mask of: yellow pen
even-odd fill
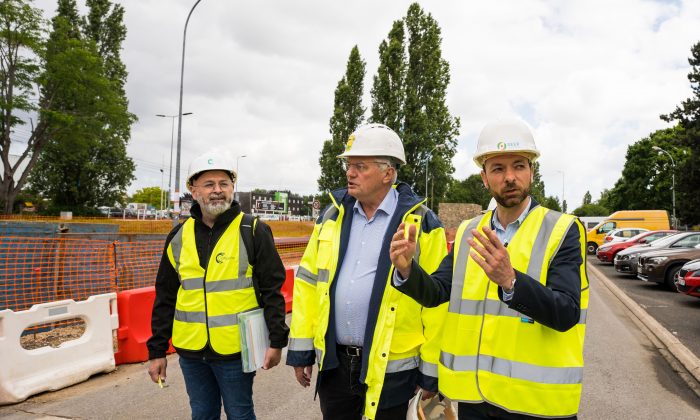
[[[158,378],[157,382],[160,388],[163,389],[164,387],[162,380],[160,376],[158,376]]]

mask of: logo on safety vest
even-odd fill
[[[216,262],[220,264],[224,263],[224,261],[234,259],[234,257],[232,256],[227,257],[225,253],[226,252],[219,252],[215,257]]]
[[[345,147],[345,152],[346,152],[350,151],[355,139],[355,135],[353,134],[352,133],[349,137]]]

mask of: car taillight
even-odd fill
[[[604,240],[605,242],[609,242],[613,239],[610,237],[605,237]]]

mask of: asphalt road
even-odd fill
[[[594,257],[589,257],[589,262],[602,272],[632,299],[643,308],[666,329],[673,334],[689,349],[698,357],[700,357],[700,298],[690,296],[672,291],[662,284],[645,282],[634,277],[617,273],[612,265],[608,263],[602,263]]]
[[[591,292],[586,338],[583,393],[579,414],[579,419],[700,419],[700,400],[670,366],[647,336],[642,331],[629,311],[594,274],[590,274]],[[44,419],[122,419],[131,420],[163,418],[170,419],[188,419],[190,415],[183,383],[176,355],[170,355],[169,360],[168,388],[161,389],[147,378],[145,364],[121,365],[115,372],[96,376],[87,381],[62,390],[40,394],[20,403],[0,408],[0,418],[10,420]],[[254,393],[257,417],[262,420],[315,420],[321,418],[318,401],[314,401],[312,388],[303,389],[294,380],[291,367],[279,366],[269,371],[259,371],[255,380]]]

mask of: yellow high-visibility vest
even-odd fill
[[[581,253],[584,262],[580,269],[581,279],[580,322],[565,333],[547,327],[510,308],[498,298],[498,285],[489,280],[483,270],[469,256],[470,246],[467,240],[472,237],[470,231],[475,228],[480,230],[490,221],[492,212],[463,223],[458,229],[455,245],[452,289],[443,336],[438,372],[440,392],[452,400],[475,403],[484,401],[512,412],[544,417],[574,416],[578,410],[582,386],[584,334],[589,295],[588,282],[585,269],[585,232],[574,216],[563,214],[538,206],[529,213],[508,245],[507,250],[514,269],[527,274],[546,286],[549,266],[568,230],[579,229]]]
[[[178,273],[180,282],[175,308],[172,338],[173,346],[184,350],[197,351],[202,350],[209,342],[212,349],[219,354],[226,355],[237,353],[241,351],[238,321],[238,314],[258,307],[252,276],[252,268],[240,232],[242,212],[229,225],[214,247],[210,256],[206,271],[201,267],[195,241],[194,220],[189,218],[173,238],[167,250],[169,260]]]

